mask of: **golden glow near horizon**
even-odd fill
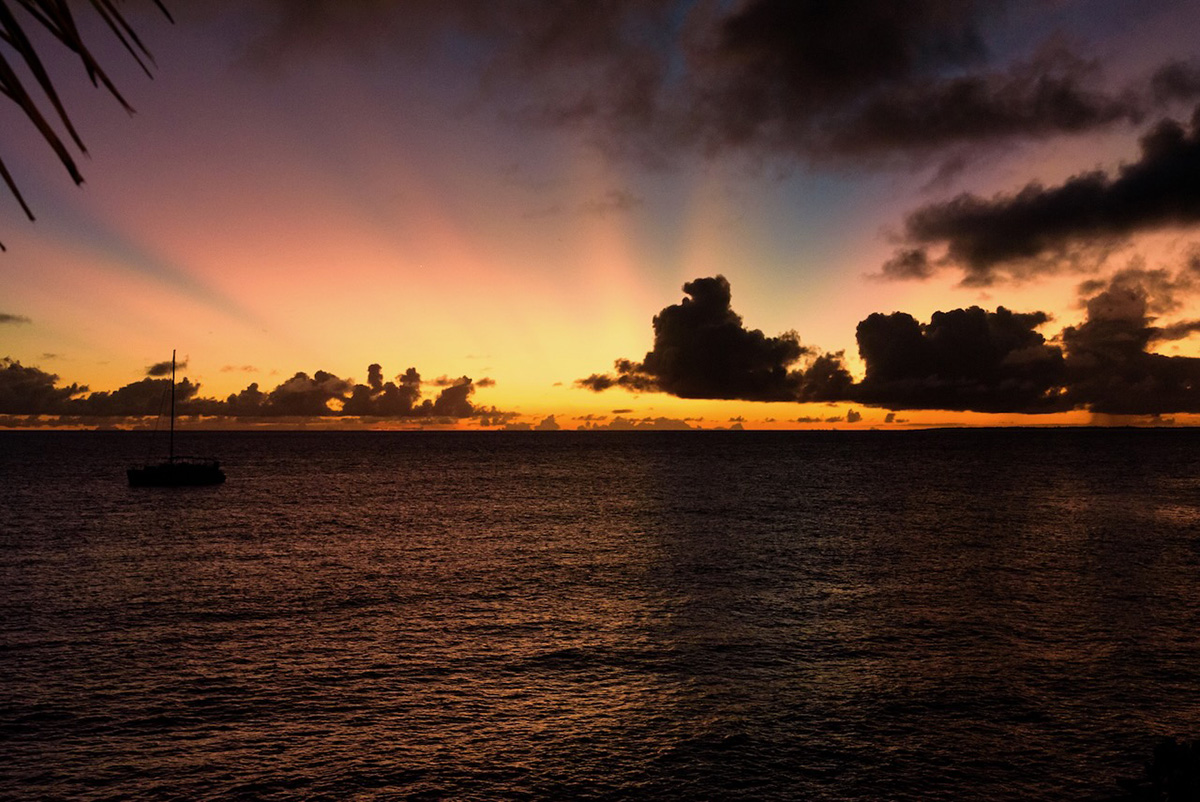
[[[626,420],[685,422],[696,428],[853,428],[946,425],[1073,425],[1094,422],[1194,422],[1190,415],[1101,418],[1085,411],[1031,415],[875,408],[849,402],[830,404],[681,399],[660,393],[592,392],[574,385],[579,378],[609,371],[617,358],[640,360],[653,345],[652,317],[681,299],[683,282],[723,273],[745,326],[772,336],[794,329],[806,346],[844,352],[848,368],[862,380],[854,327],[873,312],[906,312],[925,323],[935,311],[977,306],[1049,313],[1048,338],[1084,319],[1077,286],[1131,264],[1172,269],[1194,252],[1190,228],[1159,230],[1121,241],[1102,267],[971,287],[951,268],[925,281],[882,281],[871,277],[892,254],[909,211],[968,191],[986,199],[1038,181],[1050,186],[1097,167],[1112,173],[1137,158],[1142,125],[1121,122],[1081,135],[1035,138],[970,161],[958,150],[893,164],[885,159],[837,162],[683,150],[648,160],[611,151],[593,130],[524,121],[522,107],[478,89],[471,67],[442,58],[440,72],[414,56],[390,57],[385,47],[360,58],[319,50],[307,64],[284,52],[262,64],[247,55],[265,34],[258,16],[222,9],[183,10],[178,26],[145,22],[160,65],[153,83],[144,80],[110,43],[100,47],[139,115],[132,119],[85,84],[63,57],[50,63],[92,152],[82,190],[61,175],[23,119],[4,107],[0,121],[13,135],[3,154],[41,218],[30,226],[7,196],[0,205],[6,290],[0,311],[18,320],[0,325],[0,355],[101,391],[137,381],[174,346],[190,361],[183,374],[201,384],[201,396],[222,399],[254,382],[266,392],[295,373],[323,370],[362,384],[374,362],[388,380],[414,366],[426,381],[464,376],[495,383],[475,389],[473,403],[508,413],[505,422],[535,425],[552,416],[563,429]],[[1157,17],[1127,32],[1107,31],[1113,42],[1137,41],[1173,27]],[[1154,345],[1157,354],[1196,356],[1200,341],[1195,335]],[[1191,295],[1158,319],[1169,324],[1198,317]],[[1122,66],[1133,80],[1172,54],[1157,59]],[[1045,37],[1027,30],[1031,48]]]

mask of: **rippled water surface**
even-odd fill
[[[1019,800],[1097,798],[1116,791],[1115,778],[1136,775],[1157,735],[1200,734],[1200,434],[1190,431],[1018,431],[887,433],[231,433],[191,435],[190,448],[221,456],[230,479],[219,488],[130,489],[122,469],[145,456],[145,439],[128,433],[0,433],[0,794],[21,798],[261,798]]]

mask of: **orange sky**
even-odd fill
[[[179,9],[177,25],[136,9],[131,17],[158,59],[150,82],[91,20],[87,29],[103,62],[138,112],[132,119],[81,77],[77,64],[58,56],[49,65],[92,155],[81,162],[88,183],[76,188],[14,106],[0,105],[4,158],[40,219],[31,225],[7,196],[0,198],[1,265],[7,276],[0,312],[29,321],[0,324],[0,355],[103,391],[133,382],[176,347],[204,396],[222,398],[254,382],[268,390],[296,372],[323,370],[363,383],[369,363],[380,363],[387,379],[414,365],[425,378],[467,376],[496,382],[476,389],[472,401],[533,425],[551,415],[567,429],[595,419],[665,417],[709,428],[739,422],[748,427],[846,426],[1081,423],[1098,420],[1086,410],[1038,416],[900,410],[889,424],[886,409],[854,404],[679,399],[664,393],[590,392],[574,381],[651,350],[653,315],[682,298],[681,284],[701,276],[725,275],[745,326],[772,335],[795,329],[804,344],[845,353],[854,378],[863,378],[854,326],[873,312],[904,311],[925,322],[934,311],[977,305],[1050,313],[1046,337],[1085,318],[1075,287],[1085,278],[1110,275],[1133,259],[1174,269],[1192,244],[1188,227],[1139,234],[1087,274],[1070,272],[984,287],[963,287],[952,267],[923,282],[871,279],[893,252],[907,212],[965,191],[984,197],[1135,161],[1145,122],[1118,121],[1082,133],[1020,137],[957,150],[886,153],[837,163],[785,150],[682,150],[660,163],[599,144],[595,129],[530,122],[518,95],[487,70],[451,30],[437,45],[382,35],[358,54],[338,43],[333,27],[310,42],[279,39],[271,2]],[[1086,13],[1067,10],[989,22],[989,60],[999,66],[1031,58],[1056,37],[1100,58],[1097,87],[1118,87],[1143,78],[1164,59],[1191,57],[1189,42],[1174,32],[1192,12],[1164,1],[1102,28]],[[1195,336],[1157,346],[1162,353],[1196,355]],[[1197,318],[1192,298],[1159,322]],[[961,153],[967,159],[942,182],[934,176]],[[1186,118],[1184,104],[1153,112]],[[1153,53],[1134,49],[1151,38],[1159,44]],[[863,418],[845,424],[850,408]]]

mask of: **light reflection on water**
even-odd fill
[[[222,434],[201,438],[226,463],[229,480],[222,488],[167,491],[124,487],[122,466],[141,457],[144,442],[121,434],[0,434],[1,733],[0,780],[23,795],[105,799],[118,794],[290,798],[419,796],[460,798],[1081,799],[1115,790],[1114,778],[1134,774],[1158,734],[1193,733],[1200,718],[1200,622],[1199,437],[1190,432],[953,431],[920,433],[444,434]]]

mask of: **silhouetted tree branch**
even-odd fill
[[[48,104],[76,148],[83,154],[87,151],[58,95],[40,56],[23,28],[32,21],[44,27],[63,45],[78,55],[93,86],[103,85],[129,113],[134,111],[117,90],[86,46],[67,0],[0,0],[0,39],[8,48],[0,47],[0,93],[16,104],[37,129],[77,185],[84,181],[70,151],[47,118],[38,102],[20,79],[14,65],[23,64],[43,96],[41,102]],[[148,63],[153,64],[153,57],[111,0],[86,0],[143,70],[149,75]],[[29,219],[36,219],[7,167],[0,158],[0,176]],[[151,0],[168,19],[174,21],[161,0]],[[0,242],[0,251],[6,250]]]

